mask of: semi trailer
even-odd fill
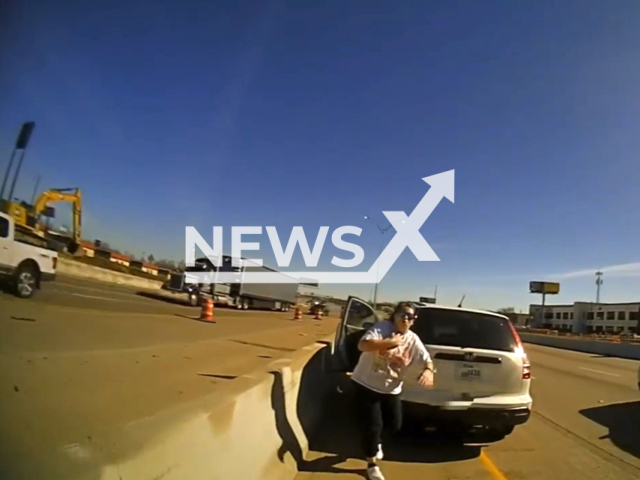
[[[286,276],[286,274],[265,266],[243,266],[233,266],[231,256],[225,255],[222,259],[222,265],[218,271],[235,274],[234,282],[226,283],[216,282],[216,275],[217,267],[207,258],[200,258],[194,261],[194,266],[186,268],[184,272],[178,273],[171,273],[170,278],[166,285],[166,289],[176,294],[186,294],[190,305],[199,306],[204,295],[213,299],[215,304],[227,306],[245,310],[253,308],[283,311],[288,311],[296,304],[299,283],[263,284],[248,283],[243,281],[245,271],[250,272],[265,271]],[[205,283],[191,283],[187,281],[190,273],[207,273]]]

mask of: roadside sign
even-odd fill
[[[530,281],[530,293],[547,294],[558,294],[560,290],[560,284],[556,282],[552,282]]]
[[[433,297],[419,297],[419,302],[422,303],[434,304],[436,303],[436,299]]]

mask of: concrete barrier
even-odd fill
[[[330,347],[316,343],[293,354],[291,358],[279,360],[271,364],[270,370],[239,377],[220,387],[215,394],[164,413],[123,426],[107,434],[98,435],[50,452],[26,452],[18,465],[0,465],[0,478],[37,478],[79,480],[124,480],[133,479],[194,480],[231,479],[254,480],[292,480],[308,451],[309,440],[319,426],[328,397],[333,394],[338,376],[327,371]]]
[[[588,340],[575,337],[565,337],[540,335],[524,333],[519,333],[523,342],[562,349],[615,357],[631,359],[640,359],[640,346],[636,343],[602,341],[591,339]]]
[[[147,289],[161,289],[163,282],[159,280],[157,281],[134,276],[83,263],[59,256],[57,268],[58,273],[77,277],[88,278],[95,280]]]

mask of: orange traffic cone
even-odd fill
[[[300,306],[296,306],[294,320],[298,320],[301,321],[302,319],[302,309]]]
[[[214,317],[214,304],[213,300],[206,298],[202,299],[202,308],[200,318],[201,321],[211,322],[212,323],[216,323]]]
[[[322,318],[323,312],[321,308],[318,308],[316,311],[315,319],[317,320],[321,320]]]

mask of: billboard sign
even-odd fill
[[[436,299],[432,297],[419,297],[419,302],[422,303],[434,304],[436,303]]]
[[[530,281],[530,293],[547,294],[558,294],[560,290],[560,283],[555,282]]]

